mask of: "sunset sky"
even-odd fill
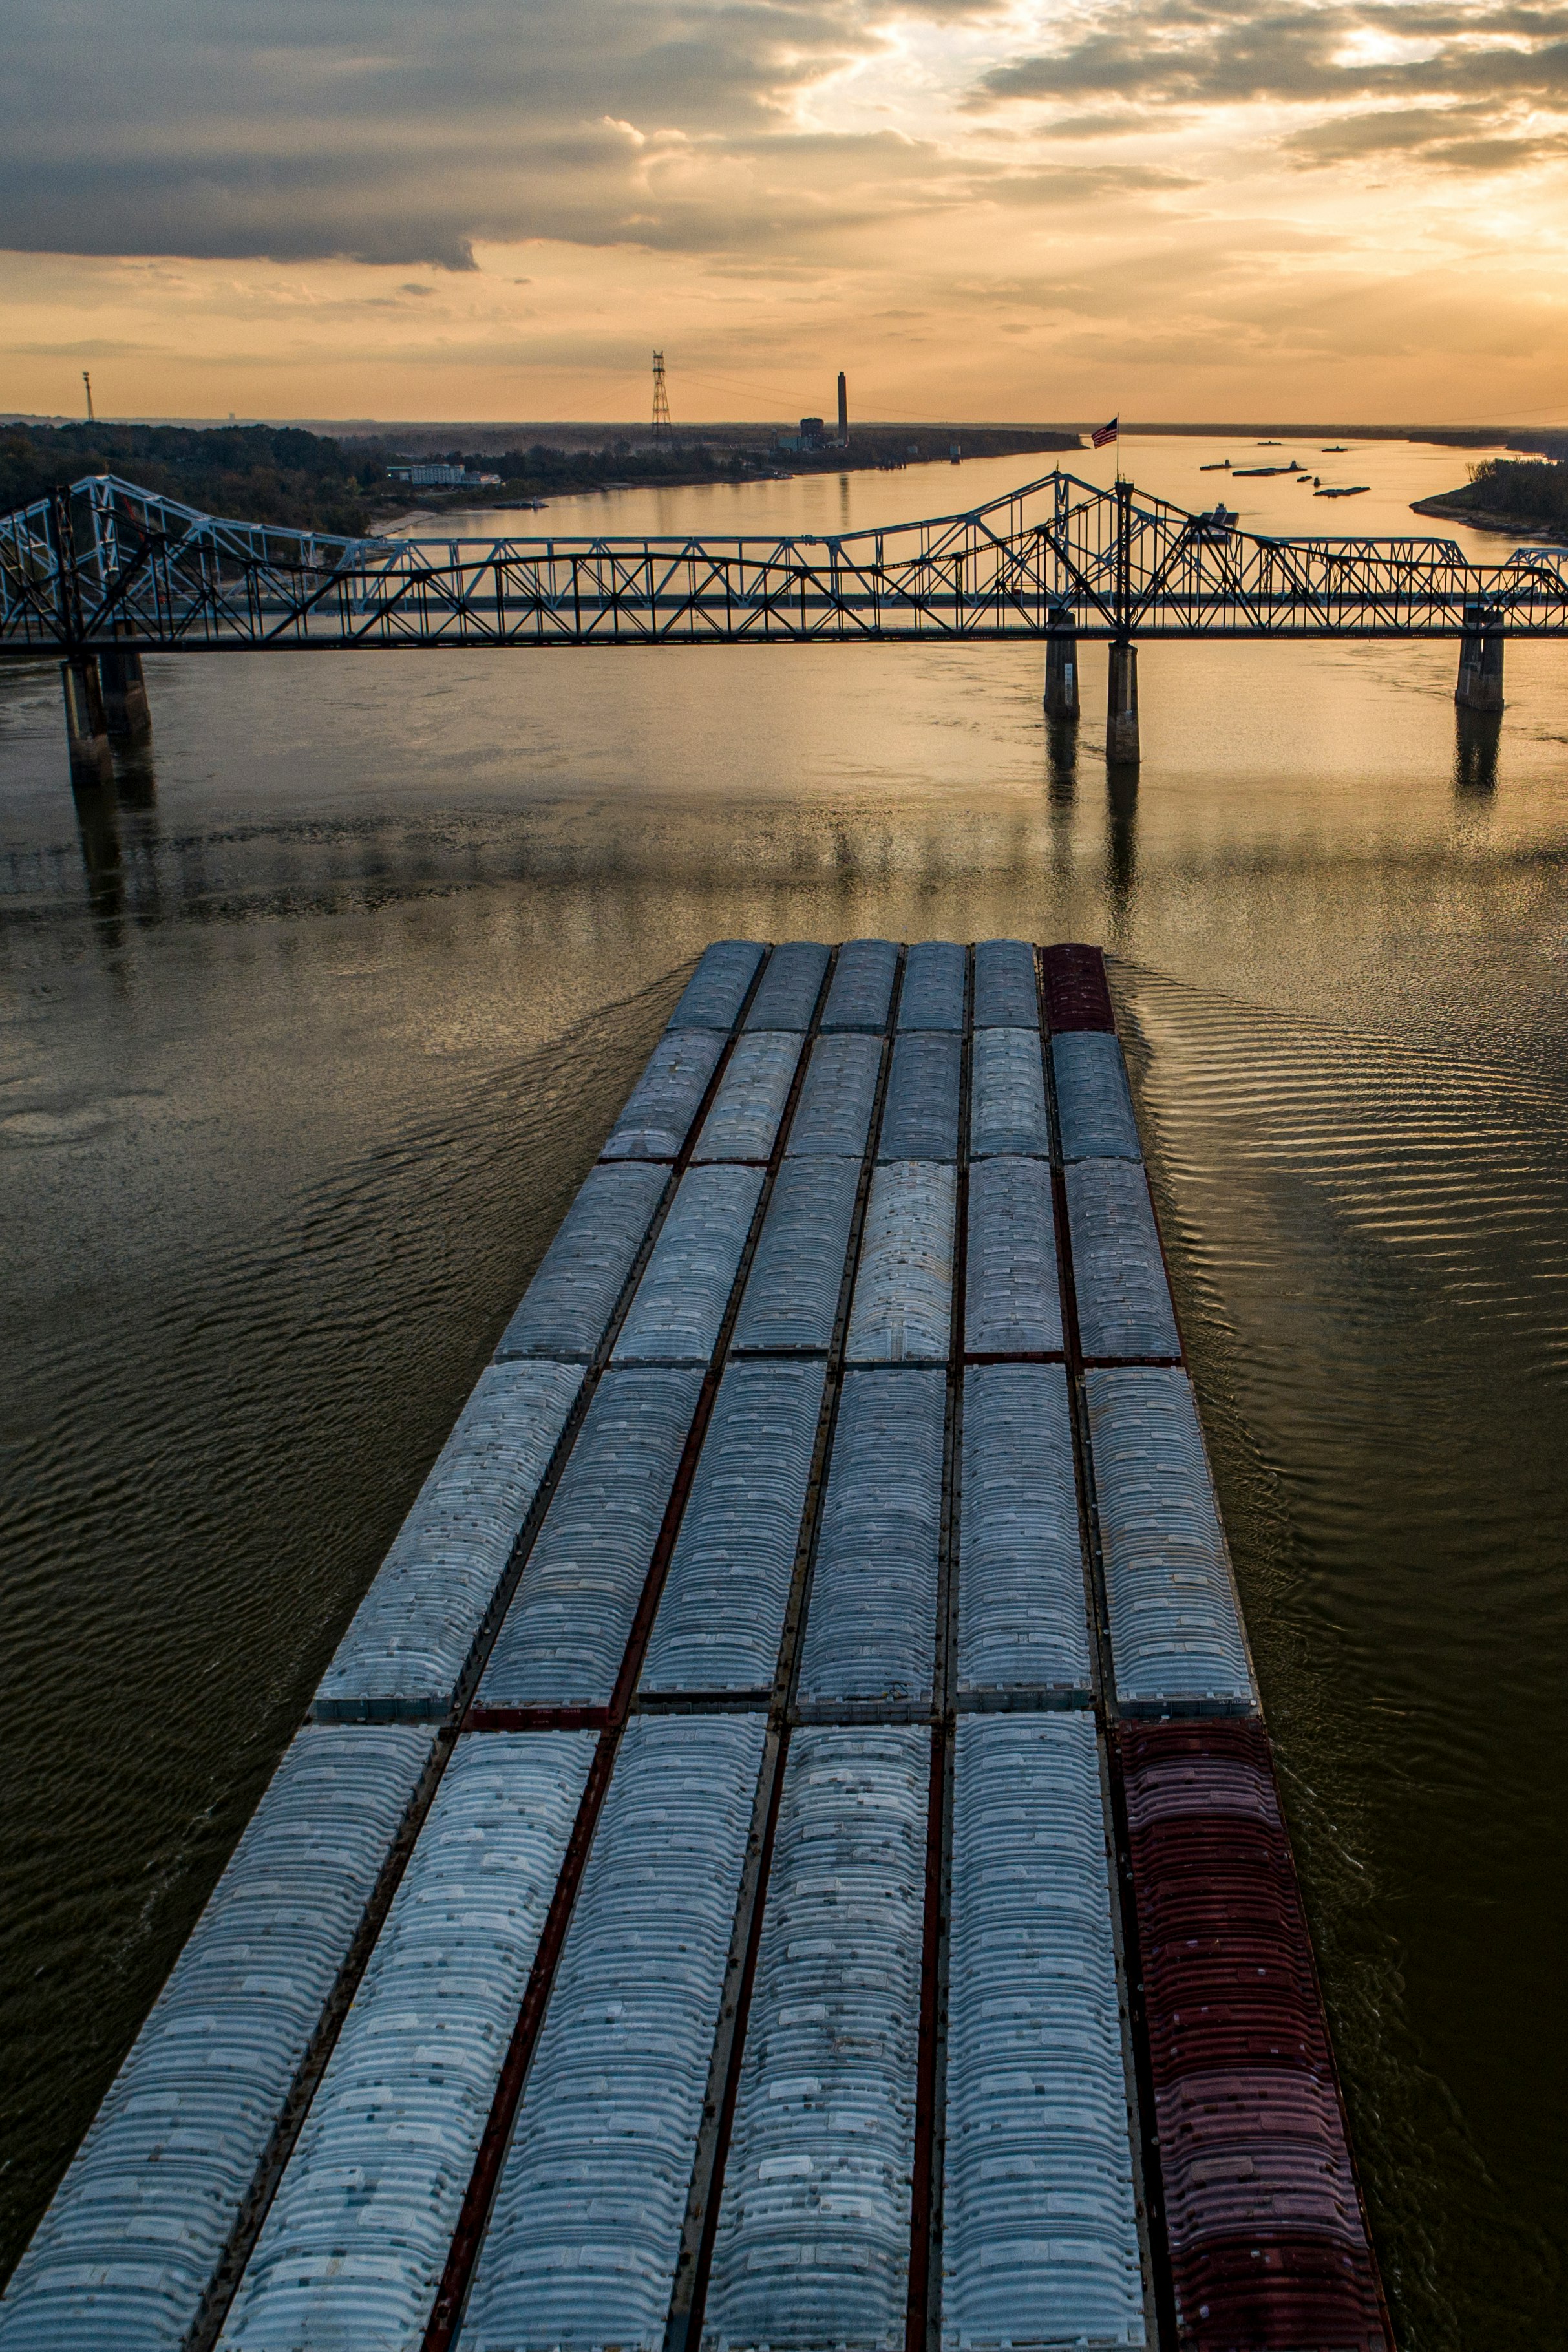
[[[5,308],[0,409],[79,413],[84,366],[105,415],[631,419],[647,412],[648,347],[666,349],[675,420],[785,416],[831,402],[833,371],[847,368],[858,416],[1037,419],[1098,416],[1546,424],[1568,416],[1568,8],[1508,0],[10,0],[0,73],[0,285]]]

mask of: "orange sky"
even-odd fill
[[[1566,416],[1568,10],[1516,0],[1069,0],[1060,6],[938,0],[152,0],[79,24],[71,0],[14,0],[0,97],[0,280],[6,317],[0,409],[79,413],[85,366],[104,415],[635,419],[647,408],[649,346],[666,349],[675,420],[785,416],[830,404],[836,368],[848,369],[857,416],[1279,418],[1540,424]]]

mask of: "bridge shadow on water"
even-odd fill
[[[1499,752],[1502,722],[1500,712],[1473,712],[1461,708],[1456,711],[1456,739],[1453,769],[1453,784],[1456,796],[1461,800],[1490,797],[1497,790]]]
[[[142,742],[117,751],[112,776],[100,781],[77,776],[71,785],[90,914],[102,942],[118,949],[133,902],[143,908],[158,896],[157,866],[163,837],[157,815],[157,780],[150,744]]]

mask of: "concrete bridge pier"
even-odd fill
[[[68,743],[73,783],[94,784],[112,780],[112,761],[97,657],[86,656],[61,664]]]
[[[1503,639],[1501,616],[1497,608],[1479,601],[1465,604],[1455,701],[1461,709],[1478,712],[1500,712],[1503,708]]]
[[[1106,749],[1107,760],[1113,764],[1137,765],[1141,759],[1137,680],[1137,648],[1132,643],[1112,640],[1109,647],[1109,667]]]
[[[1075,616],[1069,607],[1052,607],[1047,616],[1044,706],[1045,716],[1048,723],[1076,722],[1079,717],[1078,645]]]
[[[145,740],[152,732],[150,709],[140,653],[131,648],[118,649],[99,656],[99,667],[105,717],[109,734],[138,741]]]

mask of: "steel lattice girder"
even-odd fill
[[[1058,471],[968,513],[826,538],[679,539],[357,540],[215,519],[107,475],[0,519],[0,653],[83,652],[115,645],[153,650],[974,639],[1044,635],[1055,614],[1093,636],[1456,635],[1465,626],[1527,635],[1568,635],[1568,549],[1523,547],[1497,567],[1469,564],[1453,541],[1415,539],[1291,539],[1241,532],[1131,490],[1104,491]]]

